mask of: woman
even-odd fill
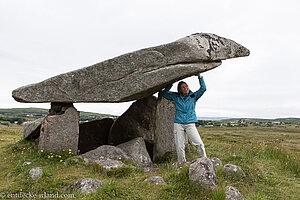
[[[175,143],[177,154],[178,162],[182,164],[186,162],[185,153],[185,132],[187,133],[189,138],[194,146],[196,147],[199,157],[206,157],[206,154],[204,146],[196,127],[195,124],[198,121],[196,116],[195,109],[196,102],[203,94],[206,90],[206,86],[203,78],[199,72],[198,77],[200,85],[200,89],[195,92],[190,91],[188,86],[184,81],[179,81],[177,89],[178,93],[168,93],[172,86],[172,84],[170,84],[164,89],[163,93],[163,97],[169,100],[174,101],[176,109],[174,124]]]

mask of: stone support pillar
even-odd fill
[[[70,148],[73,154],[77,154],[78,149],[79,129],[79,113],[72,104],[60,103],[51,103],[51,109],[49,110],[50,114],[46,116],[42,123],[40,135],[39,140],[39,150],[42,150],[46,152],[60,152],[64,150],[68,152]]]

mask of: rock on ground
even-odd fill
[[[242,194],[235,188],[231,186],[228,186],[224,189],[226,190],[225,193],[225,200],[243,200],[244,198]]]
[[[38,168],[33,168],[29,171],[29,175],[32,179],[37,180],[41,179],[39,178],[42,177],[43,173],[43,171],[41,167],[36,167]]]
[[[24,122],[23,127],[23,138],[26,139],[36,139],[40,136],[40,132],[42,121],[44,120],[44,116],[43,118],[37,119],[38,120]]]
[[[108,138],[109,132],[111,127],[114,122],[114,120],[110,118],[104,118],[106,119],[96,120],[89,122],[83,123],[79,125],[79,141],[78,148],[80,151],[80,153],[85,153],[98,147],[102,145],[107,145],[108,143]]]
[[[207,189],[212,189],[216,187],[216,182],[217,178],[216,175],[212,161],[208,158],[207,157],[203,157],[195,160],[190,164],[189,171],[189,177],[190,181],[194,183]]]
[[[147,151],[145,143],[143,138],[142,137],[138,137],[125,143],[123,143],[117,146],[117,147],[121,149],[129,155],[133,161],[137,163],[140,167],[144,167],[153,165],[153,164],[149,155]]]
[[[94,179],[88,178],[86,178],[75,182],[64,188],[62,189],[67,190],[71,190],[71,191],[75,189],[84,194],[96,192],[98,189],[99,188],[104,186],[105,184],[106,186],[106,182]]]
[[[125,165],[122,162],[118,160],[113,160],[106,158],[108,159],[98,160],[97,160],[94,162],[101,166],[104,173],[105,173],[109,170],[119,168]]]
[[[245,175],[244,171],[238,166],[231,164],[226,164],[223,169],[224,169],[224,171],[235,174]]]
[[[210,158],[210,159],[212,162],[215,168],[216,167],[223,167],[222,161],[218,158]]]
[[[152,183],[158,185],[158,184],[167,185],[162,177],[158,176],[153,176],[151,177],[150,177],[144,180],[144,182],[147,182]]]
[[[16,101],[23,102],[41,103],[48,102],[65,102],[69,103],[88,102],[123,102],[141,99],[153,94],[162,89],[168,84],[172,83],[190,76],[213,69],[221,64],[221,60],[250,55],[249,50],[233,41],[213,34],[205,33],[196,33],[173,42],[154,47],[144,49],[129,53],[80,69],[53,77],[39,83],[33,84],[16,89],[11,94]]]
[[[86,161],[87,161],[90,163],[94,162],[97,160],[106,160],[107,158],[113,160],[121,160],[119,161],[126,160],[130,160],[130,158],[127,153],[126,153],[121,149],[117,147],[109,145],[102,145],[96,149],[92,150],[81,155],[79,156],[81,157]]]

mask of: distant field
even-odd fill
[[[170,154],[159,161],[166,163],[166,167],[159,167],[159,173],[146,174],[139,168],[134,172],[130,166],[134,164],[129,163],[124,167],[105,176],[97,165],[88,165],[82,162],[76,163],[72,162],[72,156],[61,155],[62,162],[58,159],[49,157],[56,154],[37,154],[37,143],[22,140],[22,127],[14,125],[9,127],[0,125],[0,193],[12,193],[29,192],[38,194],[43,192],[64,194],[71,193],[78,199],[192,199],[224,199],[224,187],[230,185],[235,187],[248,199],[283,199],[300,199],[300,131],[295,125],[264,127],[224,127],[198,128],[205,145],[208,156],[220,158],[224,164],[230,163],[240,166],[246,173],[245,178],[226,174],[221,168],[215,169],[218,177],[217,183],[218,187],[216,191],[207,191],[190,183],[188,179],[188,167],[184,168],[179,172],[171,167],[176,158],[176,154]],[[93,194],[82,195],[74,191],[68,193],[60,188],[83,178],[93,178],[106,181],[107,185]],[[39,182],[32,181],[27,174],[32,167],[43,167],[45,173]],[[154,185],[143,182],[147,177],[156,175],[162,176],[166,182],[168,186]],[[186,157],[190,161],[196,158],[195,148],[191,148]],[[31,161],[31,165],[22,166],[23,161]],[[268,175],[261,175],[260,170],[268,171]],[[5,177],[10,171],[14,175],[10,178]]]

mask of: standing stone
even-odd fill
[[[38,120],[24,122],[23,127],[23,135],[24,139],[35,139],[39,138],[40,134],[40,132],[41,124],[44,119],[45,118],[39,118],[41,119],[36,119]]]
[[[244,198],[242,194],[235,188],[231,186],[228,186],[224,189],[226,190],[225,193],[225,200],[243,200]]]
[[[118,145],[129,141],[138,137],[142,137],[145,141],[147,150],[151,158],[153,157],[153,151],[154,135],[155,127],[156,101],[156,97],[150,96],[144,99],[140,100],[133,103],[128,110],[119,117],[112,126],[109,135],[108,140],[108,144],[113,145]]]
[[[39,150],[43,150],[49,152],[60,152],[64,150],[70,150],[75,154],[77,154],[78,147],[79,129],[79,112],[73,107],[67,107],[63,113],[63,111],[57,112],[63,114],[50,115],[46,116],[42,123],[41,127],[41,131],[39,141]]]
[[[194,160],[189,167],[189,177],[190,181],[194,183],[207,189],[212,189],[216,187],[216,181],[217,179],[213,164],[209,158],[205,157]]]
[[[129,142],[123,143],[117,146],[118,147],[128,154],[134,162],[135,162],[141,167],[151,166],[153,164],[149,155],[147,151],[145,143],[143,138],[141,136],[130,141]]]
[[[98,147],[102,145],[107,145],[108,143],[108,138],[109,132],[111,127],[114,122],[114,120],[110,118],[104,118],[106,119],[97,120],[80,124],[79,127],[79,141],[78,148],[80,151],[80,153],[84,153],[97,148]]]
[[[154,137],[154,141],[153,158],[154,160],[159,157],[163,156],[166,153],[175,151],[174,134],[174,125],[175,109],[175,105],[173,102],[166,99],[162,97],[162,92],[160,91],[158,95],[158,97],[156,109],[156,114],[155,119],[156,125]]]

